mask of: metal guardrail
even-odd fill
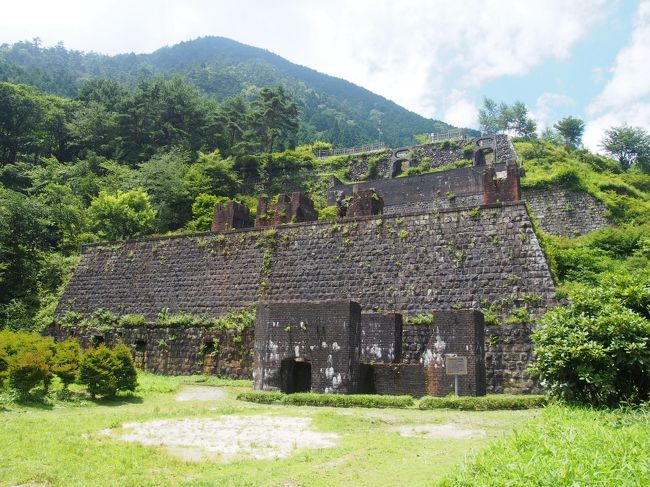
[[[387,147],[384,142],[377,142],[379,143],[367,144],[355,147],[325,150],[319,150],[314,153],[318,159],[322,159],[335,156],[354,154],[377,151],[383,150]]]
[[[454,129],[447,132],[441,133],[432,133],[428,135],[427,141],[428,143],[444,141],[462,140],[470,137],[462,129]]]

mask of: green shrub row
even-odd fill
[[[46,337],[33,333],[2,330],[0,334],[0,389],[8,387],[17,391],[24,397],[29,396],[32,390],[42,385],[46,393],[55,375],[60,379],[65,390],[71,383],[76,382],[86,386],[91,395],[114,396],[118,390],[134,391],[137,384],[137,374],[132,358],[130,349],[124,345],[118,345],[112,349],[102,346],[95,349],[90,349],[83,353],[77,341],[71,338],[56,344],[51,337]]]
[[[450,409],[482,411],[489,410],[515,410],[539,408],[546,406],[548,400],[546,396],[542,395],[489,395],[480,397],[457,396],[439,397],[428,396],[423,398],[418,402],[417,407],[422,410],[435,409]]]
[[[86,317],[82,314],[74,311],[67,312],[59,322],[63,326],[97,327],[101,330],[109,330],[115,327],[142,327],[146,326],[171,327],[184,327],[203,326],[221,330],[230,330],[243,331],[253,327],[255,319],[255,312],[254,308],[232,311],[220,317],[209,317],[182,312],[178,313],[170,313],[166,307],[158,315],[154,322],[148,322],[145,316],[140,314],[128,314],[119,316],[105,309],[99,309],[90,316]]]
[[[529,395],[525,396],[507,395],[492,395],[477,397],[457,396],[439,397],[426,396],[416,402],[411,396],[374,395],[354,394],[330,394],[308,393],[285,394],[277,391],[250,391],[238,394],[237,399],[244,401],[265,404],[278,403],[288,405],[311,406],[350,407],[383,408],[410,408],[416,406],[421,410],[434,409],[487,410],[514,410],[538,408],[544,407],[548,402],[547,398],[542,395]]]

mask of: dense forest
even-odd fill
[[[219,102],[235,97],[248,101],[255,99],[262,89],[283,85],[298,106],[300,126],[293,139],[298,144],[310,143],[318,139],[327,141],[338,147],[349,147],[378,140],[381,132],[386,143],[394,147],[412,144],[414,134],[445,131],[451,127],[447,124],[417,115],[382,97],[346,81],[292,63],[270,52],[220,37],[206,37],[162,48],[150,54],[127,54],[111,56],[67,50],[64,46],[42,47],[38,40],[0,45],[0,81],[28,84],[48,93],[71,98],[80,97],[87,81],[99,78],[111,78],[130,90],[136,89],[142,81],[161,77],[168,80],[177,77],[194,86],[199,93]]]

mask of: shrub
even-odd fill
[[[79,363],[81,355],[81,349],[76,339],[70,338],[57,344],[53,360],[52,371],[62,382],[65,389],[76,380],[79,367]]]
[[[250,391],[241,393],[237,397],[236,399],[244,401],[264,404],[268,404],[277,402],[281,402],[284,395],[283,393],[274,391]]]
[[[513,410],[528,409],[544,407],[548,402],[547,397],[542,395],[502,395],[501,394],[476,397],[459,396],[437,397],[427,396],[421,399],[417,404],[418,408],[423,410],[432,409],[448,409],[471,410]]]
[[[97,395],[114,396],[117,391],[116,377],[114,372],[116,368],[115,358],[110,349],[103,345],[87,350],[82,357],[79,368],[79,383],[86,386],[89,392],[94,399]]]
[[[539,375],[552,393],[567,400],[602,405],[613,405],[623,402],[635,403],[649,400],[650,389],[650,271],[636,276],[610,275],[602,279],[600,285],[593,287],[577,287],[570,293],[571,305],[552,310],[544,316],[532,336],[536,348],[537,360],[531,370]]]
[[[21,332],[15,332],[3,329],[0,333],[0,363],[5,365],[0,365],[0,384],[4,378],[8,378],[8,385],[25,395],[41,381],[47,389],[51,376],[51,366],[55,348],[53,338],[45,337],[35,333]]]
[[[413,398],[409,396],[367,395],[361,394],[329,394],[307,393],[286,394],[282,399],[283,404],[317,406],[344,407],[388,408],[408,408],[414,404]]]
[[[47,387],[51,375],[50,366],[45,362],[45,357],[34,352],[27,352],[18,356],[11,364],[8,370],[8,383],[10,387],[17,390],[24,396],[29,395],[30,390],[42,383]]]
[[[413,406],[414,402],[411,396],[368,395],[360,394],[333,394],[305,393],[285,394],[275,391],[250,391],[238,395],[237,399],[246,401],[266,404],[275,403],[281,403],[287,405],[314,406],[345,407],[390,408],[407,408]]]
[[[118,344],[113,350],[114,357],[116,364],[115,374],[116,380],[116,386],[118,390],[129,391],[134,391],[137,386],[137,372],[133,360],[130,348],[123,344]]]
[[[87,350],[82,357],[79,367],[79,383],[85,385],[93,398],[98,395],[112,397],[120,390],[134,390],[137,384],[136,374],[130,351],[126,346],[119,345],[112,350],[101,344],[99,347]]]

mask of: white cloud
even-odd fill
[[[414,111],[430,116],[445,114],[460,119],[470,119],[470,99],[452,104],[445,100],[454,89],[477,96],[478,87],[502,76],[522,75],[550,59],[568,59],[573,46],[604,16],[606,0],[546,0],[542,2],[527,2],[519,0],[465,0],[461,2],[422,0],[331,0],[277,1],[245,0],[234,1],[216,0],[143,0],[136,2],[128,0],[80,1],[23,0],[4,4],[0,22],[1,42],[10,42],[40,36],[47,45],[62,40],[68,47],[109,53],[126,52],[148,52],[162,46],[205,35],[221,35],[271,50],[290,60],[351,81],[387,97]]]
[[[531,117],[536,121],[540,130],[542,130],[549,126],[554,116],[554,112],[553,108],[570,105],[574,103],[573,99],[567,95],[555,93],[544,93],[537,98],[535,107],[530,112]]]
[[[636,14],[635,27],[626,46],[620,50],[610,71],[611,75],[604,88],[592,101],[587,108],[589,119],[586,125],[584,140],[585,145],[593,150],[599,150],[599,144],[603,137],[604,131],[608,128],[625,123],[650,130],[650,63],[650,1],[646,0],[640,4]]]
[[[469,99],[465,93],[454,88],[448,97],[445,100],[445,109],[443,119],[447,122],[453,125],[463,127],[478,128],[478,108],[474,102]]]

